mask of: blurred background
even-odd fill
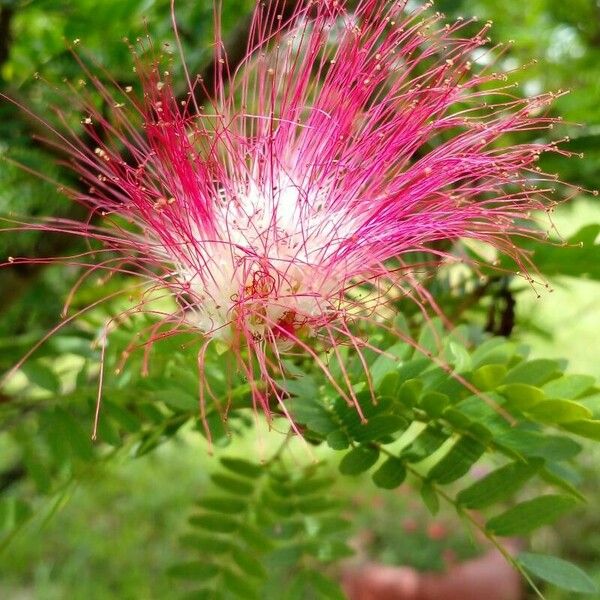
[[[180,551],[174,540],[185,525],[185,510],[206,483],[210,460],[199,443],[182,435],[136,461],[112,462],[110,466],[69,488],[46,508],[47,518],[13,536],[9,549],[0,549],[0,598],[80,599],[127,598],[171,598],[172,589],[164,571]],[[552,114],[564,118],[563,132],[572,139],[564,147],[585,156],[564,161],[548,157],[542,167],[585,189],[600,188],[600,0],[437,0],[435,8],[452,17],[473,15],[495,22],[491,34],[495,42],[515,41],[498,66],[515,71],[522,95],[560,89],[572,91],[555,102]],[[133,40],[148,33],[155,44],[173,43],[168,0],[0,0],[0,91],[52,120],[51,106],[61,107],[68,116],[70,90],[63,81],[67,79],[77,85],[82,73],[65,46],[77,39],[84,55],[104,68],[122,85],[137,85],[130,52],[123,38]],[[534,356],[569,358],[571,371],[600,377],[600,263],[568,264],[568,258],[550,273],[553,291],[538,297],[525,285],[512,289],[516,313],[513,337],[531,346]],[[0,372],[9,368],[28,345],[57,323],[64,299],[77,275],[73,270],[40,265],[19,265],[0,271]],[[399,498],[394,510],[396,529],[385,518],[367,525],[382,543],[379,559],[395,564],[407,564],[423,570],[438,570],[449,552],[466,557],[474,553],[455,518],[443,515],[434,522],[408,499]],[[563,520],[559,528],[539,535],[538,546],[582,565],[600,582],[600,483],[598,455],[586,455],[586,474],[579,485],[590,500],[585,519]],[[34,119],[8,102],[0,101],[0,158],[9,158],[60,182],[73,183],[50,149],[35,139],[44,133]],[[3,160],[0,164],[0,214],[17,218],[21,215],[77,217],[77,209],[61,196],[54,186]],[[201,72],[211,59],[212,2],[208,0],[178,0],[177,17],[189,68]],[[0,233],[0,262],[11,256],[55,256],[77,250],[77,241],[35,233]],[[557,228],[564,239],[579,233],[594,241],[600,230],[599,199],[584,193],[552,215]],[[14,460],[16,439],[0,431],[0,490],[9,492],[34,484],[23,479],[24,467]],[[247,0],[224,0],[223,24],[234,46],[242,39],[252,3]],[[366,516],[377,501],[377,492],[366,487],[356,499],[357,510]],[[0,533],[15,516],[0,510]],[[553,600],[575,596],[554,591],[547,596]]]

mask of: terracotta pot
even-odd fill
[[[352,566],[346,569],[343,576],[343,586],[349,600],[516,600],[522,599],[523,588],[520,576],[516,570],[510,566],[497,550],[491,550],[482,556],[451,567],[444,573],[421,573],[411,567],[396,567],[372,563]]]

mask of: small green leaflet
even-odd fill
[[[523,484],[532,477],[541,466],[544,461],[534,459],[528,463],[514,462],[499,468],[460,492],[457,497],[457,502],[470,509],[482,509],[507,499],[520,489]]]
[[[345,455],[340,463],[339,468],[340,472],[345,475],[357,475],[367,470],[377,462],[379,455],[379,451],[374,448],[363,446],[357,446]]]
[[[588,419],[584,420],[579,420],[562,424],[562,428],[575,434],[584,437],[594,440],[600,441],[600,420],[591,420]]]
[[[598,594],[598,588],[593,580],[583,571],[578,567],[564,560],[552,556],[523,552],[517,558],[518,563],[529,573],[541,579],[558,587],[574,592],[586,594]]]
[[[546,400],[534,406],[526,411],[539,422],[553,424],[558,424],[590,419],[592,415],[591,411],[584,406],[574,401],[568,400]]]
[[[430,483],[424,482],[420,490],[420,494],[423,501],[425,505],[431,514],[435,516],[438,513],[440,506],[439,498],[436,491]]]
[[[376,486],[385,489],[393,489],[402,484],[406,477],[407,473],[405,466],[401,460],[390,456],[373,475],[372,478]]]
[[[578,502],[572,498],[559,495],[544,495],[517,505],[498,516],[494,517],[487,522],[486,529],[493,534],[501,536],[509,536],[527,533],[539,527],[553,522],[564,513],[573,508]]]
[[[434,465],[427,475],[428,479],[444,484],[450,483],[465,475],[485,451],[485,446],[478,441],[469,437],[464,436],[459,439],[442,459]]]

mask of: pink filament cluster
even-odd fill
[[[463,33],[474,21],[445,24],[443,15],[432,13],[430,3],[411,11],[408,1],[362,0],[350,9],[344,0],[301,1],[291,12],[282,0],[264,0],[255,7],[246,57],[235,69],[230,69],[217,24],[214,90],[187,75],[189,92],[183,99],[176,97],[170,75],[157,66],[139,70],[143,86],[143,98],[115,84],[112,90],[92,78],[111,112],[103,115],[82,97],[82,121],[93,147],[74,136],[59,135],[57,143],[66,149],[88,190],[73,193],[76,199],[105,217],[102,225],[59,223],[44,227],[100,239],[110,252],[106,261],[91,268],[132,272],[170,290],[182,310],[163,318],[175,328],[195,328],[209,341],[219,339],[232,349],[249,381],[263,380],[253,387],[255,401],[269,411],[269,398],[285,399],[274,380],[281,375],[281,358],[293,346],[307,352],[328,372],[310,338],[317,335],[335,349],[342,338],[360,353],[361,341],[352,331],[353,322],[378,319],[377,311],[390,288],[410,288],[417,302],[428,303],[427,294],[403,259],[418,250],[440,259],[446,258],[441,242],[467,238],[483,242],[521,261],[513,236],[533,234],[527,222],[531,210],[543,207],[554,178],[543,174],[535,164],[542,152],[561,150],[546,142],[506,144],[521,132],[547,129],[554,121],[544,114],[555,93],[522,99],[503,75],[487,68],[503,50],[489,47],[487,22],[472,37]],[[345,396],[352,395],[351,386],[333,382]],[[211,98],[203,107],[196,98]],[[202,367],[206,344],[198,358]]]

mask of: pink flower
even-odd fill
[[[536,163],[542,151],[560,151],[546,142],[506,144],[520,132],[545,129],[554,121],[543,114],[555,94],[521,99],[503,75],[477,66],[500,49],[487,50],[489,23],[471,38],[463,33],[470,20],[444,25],[443,15],[430,13],[430,3],[411,10],[407,1],[362,0],[353,11],[341,0],[300,1],[290,17],[278,0],[257,3],[246,57],[232,73],[217,30],[214,89],[204,90],[212,101],[200,107],[195,98],[205,82],[188,78],[189,94],[183,102],[175,96],[169,73],[138,65],[143,87],[143,98],[115,84],[112,90],[93,80],[105,100],[113,107],[110,117],[98,113],[84,97],[82,121],[95,150],[74,135],[58,135],[58,143],[67,151],[89,190],[72,195],[104,218],[98,225],[57,222],[44,228],[98,238],[113,253],[98,267],[135,273],[172,293],[180,308],[163,319],[175,328],[193,329],[206,340],[198,360],[202,370],[206,344],[217,341],[230,347],[253,388],[254,400],[268,412],[270,399],[276,398],[282,406],[285,395],[274,381],[282,376],[282,358],[293,346],[311,355],[343,395],[353,397],[350,381],[334,381],[314,345],[316,335],[335,351],[342,341],[360,352],[363,344],[353,328],[363,320],[386,324],[381,312],[390,288],[402,289],[421,305],[431,301],[404,258],[418,250],[440,260],[449,259],[439,242],[476,239],[514,257],[527,270],[512,238],[533,233],[527,222],[531,210],[543,207],[554,178],[540,173]]]

